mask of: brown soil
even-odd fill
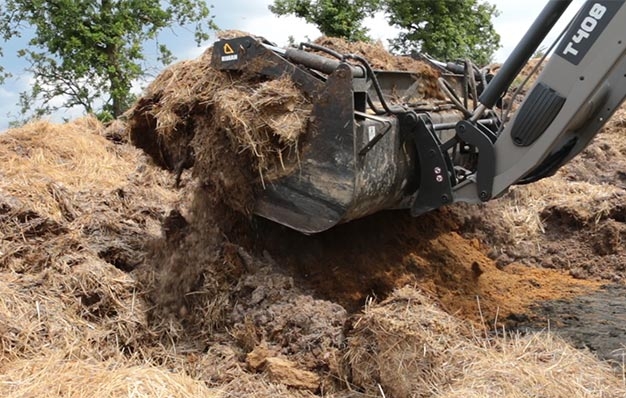
[[[406,285],[418,286],[439,300],[444,309],[465,319],[481,322],[481,315],[490,321],[499,316],[526,311],[529,305],[539,300],[567,297],[598,288],[600,283],[577,280],[562,272],[542,269],[532,269],[514,264],[501,268],[484,253],[489,249],[479,241],[465,238],[459,234],[460,227],[454,223],[454,213],[446,208],[413,220],[402,211],[387,212],[339,226],[328,232],[314,236],[304,236],[264,222],[260,229],[259,242],[281,264],[288,265],[296,276],[319,296],[340,303],[349,310],[358,311],[369,297],[383,298],[396,288]],[[518,294],[524,289],[525,295]]]

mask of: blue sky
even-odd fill
[[[222,29],[236,29],[262,36],[280,45],[284,45],[291,34],[298,41],[319,37],[319,31],[314,27],[295,17],[276,17],[267,9],[272,0],[208,0],[208,4],[213,4],[214,21]],[[545,4],[547,0],[489,0],[502,12],[494,21],[495,28],[501,36],[502,47],[494,56],[499,63],[503,61],[526,31]],[[15,55],[15,51],[24,45],[24,39],[0,44],[4,51],[4,55],[0,60],[0,64],[14,75],[0,89],[0,131],[4,130],[17,113],[19,93],[29,89],[31,77],[28,73],[24,72],[25,62]],[[162,34],[160,40],[169,46],[178,60],[196,58],[211,42],[204,43],[201,48],[196,47],[192,33],[183,29],[168,30]],[[366,24],[370,29],[370,36],[385,42],[396,35],[396,31],[388,26],[383,15],[376,15],[367,19]],[[572,17],[583,0],[574,0],[562,22],[548,39],[554,40],[559,32],[565,25],[565,21]],[[73,118],[82,115],[80,108],[61,111],[49,118],[58,122],[64,118]],[[156,49],[146,47],[148,56],[156,57]],[[137,82],[135,90],[140,91],[145,82]],[[157,74],[159,69],[155,69],[152,73]]]

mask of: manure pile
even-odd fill
[[[262,81],[257,78],[211,70],[206,53],[198,59],[174,65],[159,75],[128,115],[128,122],[105,127],[91,117],[60,125],[38,122],[0,134],[0,274],[0,396],[7,397],[161,397],[354,397],[583,396],[621,397],[626,395],[623,379],[606,363],[548,333],[512,334],[501,329],[521,314],[531,314],[533,304],[543,300],[576,296],[599,289],[603,281],[575,279],[565,271],[526,266],[500,257],[516,248],[506,243],[516,235],[489,234],[489,221],[503,220],[497,207],[450,207],[412,220],[404,211],[379,214],[309,237],[251,216],[254,197],[267,182],[297,162],[297,150],[311,104],[288,79]],[[392,58],[379,47],[360,44],[359,51]],[[490,238],[499,251],[491,253]]]

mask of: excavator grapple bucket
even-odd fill
[[[259,40],[249,37],[217,41],[213,54],[213,65],[221,69],[237,70],[275,78],[287,75],[306,93],[313,105],[306,132],[299,141],[299,162],[292,172],[269,182],[257,201],[255,211],[259,215],[305,233],[316,233],[330,228],[339,223],[366,215],[382,209],[398,207],[415,181],[410,181],[415,166],[398,127],[398,119],[378,116],[366,110],[370,86],[364,68],[301,51],[286,55],[278,53]],[[377,72],[381,87],[407,97],[414,93],[420,84],[412,74],[397,72]],[[287,59],[297,56],[301,57],[299,64]],[[311,69],[303,67],[303,62],[312,65]]]

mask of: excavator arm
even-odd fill
[[[315,44],[304,43],[298,48],[282,49],[261,38],[248,37],[220,40],[214,46],[212,64],[221,70],[258,75],[262,80],[289,76],[313,104],[306,133],[300,139],[298,162],[266,182],[266,187],[258,198],[255,209],[257,214],[307,234],[321,232],[338,224],[382,210],[408,208],[413,217],[454,202],[483,203],[501,195],[512,185],[532,182],[551,175],[587,146],[626,97],[626,8],[624,0],[591,0],[584,4],[563,34],[554,52],[512,119],[506,121],[495,109],[520,71],[570,4],[571,0],[549,2],[494,78],[467,61],[460,63],[444,63],[425,58],[440,75],[436,80],[447,100],[424,96],[426,81],[419,73],[375,70],[363,56],[343,54]]]
[[[587,146],[624,100],[626,92],[626,7],[623,1],[607,0],[602,1],[592,0],[585,3],[565,32],[549,61],[512,120],[505,124],[494,145],[492,196],[498,196],[514,184],[529,183],[551,175]],[[536,49],[542,35],[531,37],[539,30],[560,15],[569,2],[556,1],[549,3],[507,63],[512,70],[521,66],[520,59],[514,58],[521,52],[525,52],[525,56]],[[475,201],[481,197],[474,184],[459,186],[454,190],[455,201]],[[484,109],[494,104],[490,92],[485,91],[479,100],[488,104],[478,108],[474,118]],[[509,86],[507,82],[502,83],[493,79],[495,92],[501,93],[501,89],[495,85]],[[501,74],[503,80],[511,77]]]

